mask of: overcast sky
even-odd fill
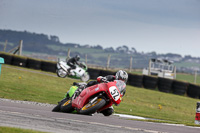
[[[154,51],[158,53],[175,53],[183,55],[191,55],[196,57],[200,57],[200,0],[0,0],[0,29],[7,29],[21,31],[25,30],[30,32],[41,33],[49,35],[57,35],[62,43],[77,43],[81,45],[89,44],[90,45],[100,45],[104,48],[111,47],[115,48],[119,46],[125,45],[130,48],[133,47],[140,52],[150,52]]]

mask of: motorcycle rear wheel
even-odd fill
[[[88,103],[82,108],[81,109],[79,112],[80,114],[89,115],[94,113],[98,110],[104,106],[105,106],[106,102],[106,100],[101,98],[98,98],[97,100],[92,103],[93,104]]]
[[[56,71],[58,77],[64,78],[69,74],[62,69],[62,68],[58,69]]]
[[[67,100],[65,100],[61,106],[60,108],[61,112],[70,113],[74,111],[74,107],[73,109],[71,99]]]
[[[87,82],[90,78],[89,74],[86,72],[81,76],[81,80],[84,82]]]

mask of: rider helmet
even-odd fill
[[[78,55],[75,56],[75,57],[78,62],[80,60],[80,56]]]
[[[116,73],[115,78],[116,76],[116,80],[122,80],[126,83],[128,79],[128,75],[126,71],[120,70]]]

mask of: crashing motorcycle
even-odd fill
[[[84,86],[84,84],[80,85],[79,87],[77,86],[72,86],[68,92],[65,98],[61,101],[59,103],[52,111],[57,112],[63,112],[70,113],[74,111],[80,114],[89,115],[96,113],[101,113],[105,116],[107,116],[112,115],[105,112],[105,110],[113,106],[113,104],[117,106],[118,105],[119,105],[122,99],[123,94],[125,93],[125,89],[126,85],[123,81],[119,80],[116,80],[112,82],[106,82],[94,85],[86,88],[82,90],[79,90],[80,86]]]
[[[85,82],[89,80],[90,78],[89,73],[88,75],[87,69],[88,69],[86,64],[83,62],[78,65],[76,65],[76,69],[69,70],[71,71],[69,73],[68,70],[70,68],[65,61],[59,61],[57,64],[57,68],[56,72],[58,77],[64,78],[68,76],[68,77],[78,79],[82,79],[80,80]]]

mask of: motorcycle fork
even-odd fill
[[[67,70],[61,63],[60,66],[63,70],[67,72]]]
[[[98,99],[97,95],[96,97],[92,99],[89,103],[91,105]]]
[[[95,97],[90,101],[89,102],[90,106],[91,105],[99,98],[101,98],[105,99],[105,96],[104,98],[103,93],[101,93]]]

